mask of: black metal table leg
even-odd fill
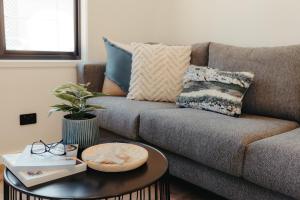
[[[154,200],[152,199],[159,200],[170,200],[170,193],[168,176],[165,176],[165,177],[152,185],[133,192],[129,194],[125,194],[120,196],[117,196],[113,199],[117,200],[121,200],[125,198],[123,197],[126,197],[130,200]],[[5,182],[4,181],[3,187],[4,185],[4,200],[32,200],[30,199],[39,200],[45,200],[42,198],[40,198],[33,195],[25,194],[25,196],[24,197],[22,192],[15,189]],[[153,197],[151,193],[151,192],[154,192]]]
[[[4,200],[10,200],[9,195],[9,185],[5,182],[7,181],[3,181],[3,188],[4,196]]]

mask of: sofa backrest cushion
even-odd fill
[[[243,108],[244,112],[269,116],[286,119],[300,121],[300,45],[281,47],[248,48],[241,47],[237,47],[215,43],[211,43],[209,49],[209,67],[217,67],[223,70],[236,71],[249,71],[255,74],[254,82],[245,96]]]
[[[197,43],[192,46],[191,60],[191,64],[193,65],[200,66],[207,66],[208,64],[209,47],[209,43]]]

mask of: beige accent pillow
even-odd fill
[[[139,43],[132,43],[133,54],[132,63],[132,70],[129,91],[127,98],[134,100],[162,101],[169,102],[175,102],[177,96],[181,93],[183,85],[183,77],[186,70],[190,64],[191,54],[191,46],[169,46],[160,44],[154,45]]]
[[[110,96],[126,96],[126,93],[115,83],[109,79],[107,78],[105,78],[103,86],[102,93],[103,93]]]

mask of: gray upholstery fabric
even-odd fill
[[[96,113],[100,127],[108,130],[125,137],[132,139],[137,139],[138,135],[139,123],[140,112],[145,111],[159,109],[173,108],[177,106],[173,103],[165,103],[153,102],[135,101],[126,99],[126,97],[111,97],[107,96],[105,97],[101,97],[90,99],[89,103],[93,104],[100,105],[107,109],[97,110]]]
[[[236,176],[241,176],[245,149],[248,144],[261,139],[289,131],[298,127],[298,123],[294,122],[271,118],[249,115],[243,115],[239,118],[231,117],[207,111],[191,109],[168,109],[164,110],[156,110],[141,113],[140,130],[139,134],[141,138],[150,143],[172,152],[186,157],[205,165]]]
[[[275,190],[300,200],[300,133],[300,129],[297,129],[286,133],[262,140],[253,143],[249,145],[246,155],[243,177],[248,180],[264,187]]]
[[[77,68],[77,82],[80,83],[90,83],[89,88],[88,86],[89,91],[98,92],[102,91],[104,79],[105,77],[105,68],[106,68],[105,64],[88,64],[84,65],[79,65]]]
[[[248,113],[263,115],[292,120],[300,121],[300,45],[283,47],[261,48],[247,48],[237,47],[213,43],[211,43],[209,50],[209,66],[231,71],[250,71],[255,73],[254,82],[247,93],[244,99],[244,111]]]
[[[195,162],[180,156],[164,152],[167,157],[169,162],[169,166],[170,174],[194,184],[215,193],[228,199],[235,200],[295,200],[294,198],[288,197],[282,194],[264,188],[244,180],[244,179],[228,175],[218,171],[211,168],[206,167]]]
[[[272,191],[256,185],[247,181],[243,179],[228,175],[221,172],[202,165],[191,160],[174,154],[161,149],[168,159],[169,163],[170,174],[191,183],[215,193],[229,199],[238,200],[294,200],[294,199]],[[129,142],[129,141],[113,133],[106,130],[100,129],[101,142]]]
[[[191,64],[199,66],[207,66],[208,64],[208,57],[209,51],[208,53],[209,47],[209,43],[197,43],[199,44],[195,44],[192,46],[191,63]]]

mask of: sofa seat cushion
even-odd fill
[[[241,176],[245,149],[248,144],[261,139],[289,131],[298,127],[298,123],[284,120],[251,115],[243,115],[239,118],[235,118],[219,114],[206,111],[191,109],[185,109],[155,110],[141,113],[140,130],[140,137],[152,144],[177,154],[184,156],[202,164],[232,175]]]
[[[245,160],[243,175],[244,178],[256,184],[282,193],[295,198],[296,199],[300,199],[300,128],[286,133],[252,143],[248,148],[246,153]]]
[[[140,113],[143,111],[148,111],[158,109],[174,108],[177,106],[173,103],[160,103],[156,102],[136,101],[126,99],[126,97],[111,97],[107,96],[105,97],[101,97],[90,99],[89,103],[103,106],[106,109],[97,110],[96,113],[98,120],[99,127],[110,131],[127,138],[132,139],[138,139],[139,122]]]

